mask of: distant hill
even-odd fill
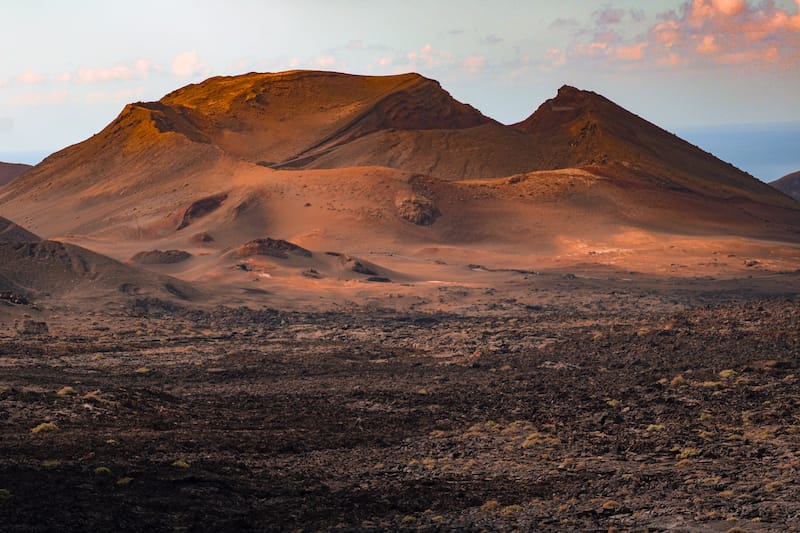
[[[7,184],[9,182],[30,168],[32,168],[31,165],[23,164],[0,162],[0,186]]]
[[[781,178],[770,183],[770,185],[774,187],[797,200],[800,200],[800,170],[789,174]]]

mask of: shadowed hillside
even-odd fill
[[[770,183],[770,185],[799,201],[800,199],[800,171],[789,174],[781,178]]]
[[[7,163],[0,162],[0,186],[5,185],[30,168],[32,166],[25,164]]]

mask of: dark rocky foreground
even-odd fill
[[[155,300],[143,300],[72,319],[65,312],[50,319],[50,332],[73,327],[73,337],[25,335],[0,337],[0,531],[98,531],[533,530],[792,530],[800,518],[800,394],[800,306],[794,282],[770,293],[755,291],[557,291],[541,306],[500,300],[494,309],[454,314],[354,310],[338,313],[289,313],[235,309],[196,312]]]

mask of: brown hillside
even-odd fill
[[[186,300],[198,294],[189,284],[173,278],[141,270],[75,245],[53,241],[35,242],[0,242],[0,289],[21,291],[35,297],[68,296],[78,299],[90,299],[105,295],[129,296],[153,294],[162,297],[175,297]]]
[[[746,198],[764,203],[797,208],[797,205],[778,195],[765,184],[731,165],[628,111],[601,95],[563,85],[556,97],[545,102],[528,118],[512,127],[529,135],[537,148],[542,168],[592,167],[607,175],[635,177],[668,188],[685,189],[720,198]]]
[[[5,185],[27,170],[31,168],[32,165],[0,162],[0,186]]]
[[[0,217],[0,243],[9,242],[36,242],[40,240],[38,236],[7,219]]]
[[[770,185],[797,200],[800,200],[800,170],[789,174],[781,178],[770,183]]]

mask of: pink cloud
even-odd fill
[[[471,73],[476,73],[483,69],[486,63],[486,57],[479,55],[475,55],[466,57],[462,62],[462,64],[465,70]]]
[[[778,8],[773,0],[765,0],[758,2],[742,0],[685,0],[679,9],[662,14],[647,32],[634,40],[606,30],[617,18],[625,15],[608,8],[594,13],[596,32],[588,39],[574,44],[568,52],[568,58],[599,61],[617,61],[640,66],[657,65],[668,67],[683,65],[745,65],[755,68],[800,68],[800,0],[794,0],[795,9]]]
[[[128,64],[120,64],[110,67],[82,67],[78,69],[77,76],[78,80],[85,83],[89,83],[122,80],[142,79],[147,77],[151,71],[156,70],[155,65],[148,60],[140,59]]]
[[[696,49],[699,52],[703,54],[708,54],[716,52],[720,49],[715,42],[715,35],[706,35]]]
[[[448,52],[435,48],[429,44],[425,44],[418,50],[408,52],[406,55],[407,64],[403,66],[397,65],[402,70],[415,71],[423,69],[429,70],[440,67],[454,64],[453,56]]]
[[[567,61],[567,53],[562,50],[558,48],[550,48],[545,53],[545,59],[548,65],[548,66],[557,67],[563,66]]]
[[[619,59],[628,61],[641,60],[644,56],[644,51],[648,44],[647,42],[641,42],[630,46],[622,46],[615,48],[614,52]]]
[[[660,42],[667,48],[677,47],[688,57],[697,62],[710,62],[720,64],[777,64],[785,57],[790,58],[796,54],[788,53],[800,47],[800,0],[795,0],[795,14],[776,7],[774,2],[766,1],[756,5],[743,0],[693,0],[685,3],[680,14],[674,15],[651,30],[652,39]]]
[[[337,58],[331,55],[327,55],[325,56],[319,56],[311,60],[311,65],[316,68],[334,68],[337,64]]]
[[[205,66],[195,51],[188,51],[178,54],[174,59],[172,65],[172,72],[174,76],[181,78],[190,78],[199,74],[203,71]]]
[[[35,84],[39,83],[43,81],[42,75],[33,71],[29,70],[19,74],[16,78],[16,80],[21,83],[28,84]]]

